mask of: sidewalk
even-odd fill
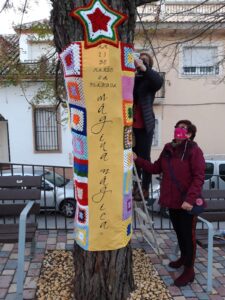
[[[214,288],[212,294],[207,294],[206,289],[207,263],[207,252],[199,247],[197,248],[196,271],[196,278],[193,284],[187,287],[179,288],[172,285],[174,279],[178,274],[179,271],[174,272],[168,265],[169,260],[174,258],[175,241],[176,241],[173,231],[158,231],[158,241],[163,252],[162,261],[157,257],[150,247],[142,240],[140,232],[135,232],[133,235],[132,244],[134,248],[142,248],[151,256],[151,261],[169,290],[174,300],[182,300],[187,299],[192,300],[196,299],[205,300],[216,300],[225,299],[225,248],[214,248],[214,268],[213,272],[214,276],[213,285]],[[51,230],[47,231],[38,231],[37,236],[36,253],[31,262],[29,261],[30,249],[30,244],[26,243],[26,260],[25,264],[26,276],[24,288],[24,299],[35,299],[36,287],[40,272],[43,258],[46,250],[61,249],[72,250],[74,241],[72,231],[64,231]],[[15,277],[17,262],[17,244],[0,244],[0,299],[11,300],[15,300],[15,294],[16,290]]]

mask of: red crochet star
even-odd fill
[[[79,20],[83,26],[85,38],[85,48],[94,47],[101,43],[107,43],[118,47],[119,42],[118,39],[118,26],[124,22],[127,18],[127,16],[123,14],[118,11],[114,10],[103,0],[91,0],[89,4],[85,6],[77,8],[70,13],[71,16]]]
[[[88,14],[87,16],[90,20],[92,24],[93,32],[97,32],[98,30],[102,30],[107,31],[107,25],[111,18],[103,14],[99,8],[97,8],[93,14]]]

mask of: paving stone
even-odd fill
[[[24,289],[36,289],[37,285],[38,277],[26,277],[24,285]]]
[[[225,298],[220,296],[221,295],[212,295],[208,298],[211,300],[222,300]]]
[[[54,244],[55,246],[56,242],[56,237],[52,237],[47,239],[47,244]]]
[[[18,259],[18,253],[11,253],[9,257],[11,259]]]
[[[0,275],[4,269],[4,265],[2,265],[4,264],[0,265]]]
[[[46,242],[37,242],[36,244],[36,248],[42,248],[43,249],[44,247],[44,250],[46,246]]]
[[[165,268],[162,268],[158,269],[159,276],[160,274],[161,276],[164,275],[169,275],[169,273]]]
[[[15,269],[10,270],[4,269],[4,272],[3,270],[2,275],[14,275],[15,271]]]
[[[196,268],[201,271],[205,271],[205,266],[201,263],[195,263],[195,268]]]
[[[16,260],[8,260],[5,266],[6,269],[16,269],[17,267],[18,261]]]
[[[14,283],[10,285],[8,292],[11,293],[16,293],[17,285],[18,284]]]
[[[57,233],[53,232],[49,232],[48,237],[48,239],[51,238],[57,237]]]
[[[151,261],[153,264],[158,263],[156,264],[161,263],[160,257],[159,259],[156,255],[155,257],[153,257],[152,256]]]
[[[30,263],[30,269],[32,269],[41,268],[42,264],[43,263],[32,263],[34,262]]]
[[[186,290],[182,290],[182,294],[187,298],[191,297],[195,297],[196,295],[190,288]]]
[[[196,274],[195,279],[200,285],[205,284],[206,283],[206,279],[200,274]]]
[[[45,255],[46,254],[43,253],[39,254],[34,254],[36,255],[32,258],[32,262],[42,262]]]
[[[67,246],[68,244],[73,245],[74,244],[74,240],[70,240],[68,241],[67,242]],[[139,248],[139,247],[138,246],[138,248]]]
[[[221,286],[221,284],[217,279],[213,279],[213,284],[212,282],[213,287],[217,289],[217,288]]]
[[[39,268],[35,269],[29,269],[27,273],[27,276],[36,277],[38,277],[40,274],[41,269]]]
[[[48,235],[39,235],[37,239],[38,242],[45,241],[48,239]]]
[[[23,294],[23,298],[24,300],[29,299],[35,299],[35,296],[36,290],[30,289],[24,289]]]
[[[0,257],[0,264],[5,264],[7,262],[8,258],[9,257]]]
[[[217,276],[217,280],[222,284],[225,285],[225,277],[224,276],[220,276],[218,278]]]
[[[182,296],[181,290],[177,287],[175,286],[169,286],[168,289],[169,290],[171,295],[174,296]]]
[[[57,238],[57,242],[64,242],[64,244],[67,240],[67,237],[65,236],[58,236]]]
[[[17,281],[17,269],[15,273],[16,274],[14,274],[12,283],[16,283]],[[26,278],[26,271],[24,277]]]
[[[35,251],[34,255],[39,254],[45,253],[46,249],[47,248],[36,248]]]
[[[75,238],[75,234],[73,233],[69,234],[67,234],[67,240],[71,240],[69,239],[74,240]]]
[[[221,286],[217,288],[217,292],[218,292],[220,296],[225,296],[225,287],[223,286]]]
[[[1,251],[12,251],[14,247],[14,244],[9,244],[5,243],[2,248]]]
[[[0,290],[0,299],[5,299],[6,295],[8,291],[8,289],[4,288],[6,289],[2,288]]]
[[[0,251],[0,257],[9,257],[10,253],[9,251]]]
[[[174,281],[171,277],[172,276],[160,276],[162,280],[163,280],[166,285],[167,286],[168,286],[172,285]]]
[[[206,293],[196,293],[197,298],[200,300],[209,300],[209,295]]]
[[[65,243],[57,243],[56,245],[56,249],[59,250],[65,250]]]
[[[12,283],[13,276],[7,275],[1,275],[0,278],[0,288],[9,288],[11,281]]]
[[[220,270],[223,270],[221,269],[217,269],[213,268],[213,272],[212,273],[213,277],[218,277],[222,274],[220,274]],[[206,274],[207,274],[207,273],[206,272]]]
[[[6,298],[3,300],[16,300],[16,293],[12,293],[14,294],[7,294]]]
[[[192,290],[195,292],[203,292],[202,286],[196,283],[192,283],[191,286]]]
[[[72,251],[74,247],[73,245],[69,245],[67,244],[65,248],[67,250]]]
[[[56,246],[55,244],[47,244],[46,246],[46,250],[55,250]]]
[[[225,272],[225,266],[224,269],[220,269],[219,272],[220,274],[219,277],[222,273],[224,276]]]

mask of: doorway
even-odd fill
[[[0,162],[10,162],[10,158],[9,143],[8,123],[8,121],[4,119],[4,118],[0,113]]]

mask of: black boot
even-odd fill
[[[185,259],[182,255],[180,258],[175,261],[171,261],[169,264],[169,267],[176,269],[177,269],[184,265]]]

